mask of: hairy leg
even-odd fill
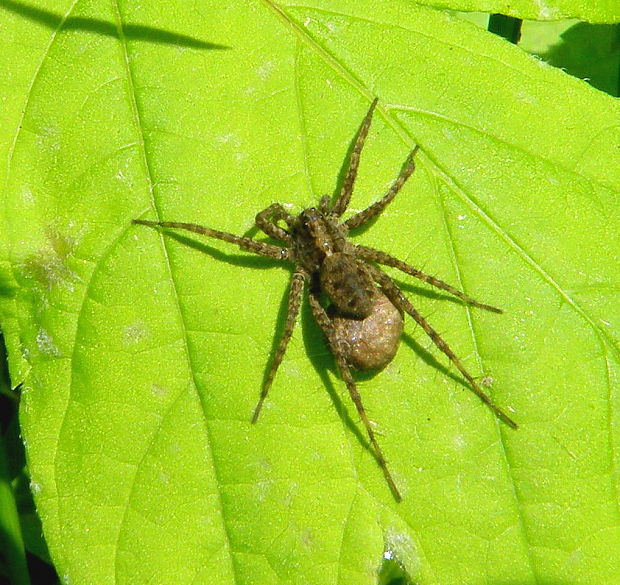
[[[357,174],[361,152],[363,148],[370,126],[375,108],[379,99],[375,97],[361,125],[351,156],[348,169],[338,198],[335,202],[332,211],[333,216],[340,218],[347,208],[350,201]]]
[[[324,309],[320,304],[318,295],[312,291],[309,296],[310,304],[314,318],[325,334],[341,375],[349,392],[350,396],[365,427],[371,443],[374,449],[376,458],[384,474],[388,484],[397,501],[401,501],[402,497],[394,481],[388,468],[386,460],[378,443],[373,429],[362,402],[361,396],[352,377],[350,369],[345,359],[341,345],[342,341],[336,339],[333,330],[332,322]]]
[[[343,222],[348,230],[354,229],[366,223],[381,213],[396,196],[415,169],[414,157],[420,147],[417,144],[407,158],[404,166],[388,191],[381,199],[360,212],[354,215],[344,222]]]
[[[278,203],[274,203],[256,215],[255,222],[257,226],[265,233],[273,238],[282,240],[288,244],[292,242],[290,234],[284,229],[277,225],[278,220],[284,220],[290,225],[294,218],[286,211],[282,205]]]
[[[255,408],[252,420],[252,423],[256,423],[264,401],[269,391],[276,373],[281,363],[289,341],[295,327],[303,293],[306,276],[306,272],[298,268],[292,277],[288,298],[288,309],[285,328],[268,373],[264,381],[259,400]]]
[[[453,351],[443,339],[418,311],[414,308],[398,287],[389,276],[376,267],[369,265],[369,268],[375,280],[383,289],[386,295],[395,306],[402,311],[406,312],[419,324],[435,345],[440,350],[448,357],[470,384],[475,393],[493,412],[515,430],[518,425],[507,413],[494,403],[490,397],[482,390],[476,381],[466,369],[460,360]]]
[[[470,297],[454,287],[435,277],[427,274],[404,262],[386,253],[376,249],[360,245],[356,245],[354,249],[357,258],[396,268],[407,274],[419,279],[435,287],[446,291],[471,305],[497,313],[504,313],[501,309],[480,302]]]
[[[250,238],[239,236],[191,223],[164,221],[154,221],[138,219],[134,219],[131,223],[154,227],[173,228],[180,229],[222,240],[237,245],[242,249],[248,250],[257,254],[279,260],[286,260],[290,259],[290,251],[286,248],[256,241]]]

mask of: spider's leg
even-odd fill
[[[247,237],[241,237],[227,232],[223,232],[206,227],[191,223],[167,221],[154,221],[138,219],[134,219],[131,223],[155,227],[172,228],[181,229],[225,241],[237,245],[242,249],[248,250],[257,254],[279,260],[286,260],[290,258],[288,249],[262,242],[259,242]]]
[[[384,474],[390,489],[396,500],[400,501],[402,497],[388,468],[386,460],[376,438],[373,428],[363,405],[360,393],[357,388],[346,360],[341,346],[342,342],[334,337],[332,323],[325,310],[321,305],[317,293],[310,292],[309,299],[314,318],[326,336],[331,350],[336,360],[341,376],[345,383],[351,398],[364,425],[375,453],[376,458]]]
[[[360,245],[356,245],[354,249],[356,257],[361,259],[396,268],[407,274],[419,279],[435,287],[446,291],[471,305],[497,313],[504,313],[501,309],[478,301],[470,297],[454,287],[435,277],[427,274],[404,262],[386,253],[376,249]]]
[[[415,169],[414,157],[419,149],[419,145],[416,145],[407,158],[405,164],[400,173],[387,192],[381,199],[360,212],[354,215],[344,222],[344,226],[349,230],[359,227],[381,213],[394,198],[398,193]]]
[[[256,215],[255,222],[258,227],[265,233],[273,238],[285,241],[289,245],[292,241],[290,234],[284,229],[277,225],[278,220],[284,220],[289,226],[293,221],[293,217],[286,211],[282,205],[278,203],[274,203]]]
[[[374,266],[368,265],[374,279],[382,288],[385,294],[396,307],[406,312],[419,324],[435,345],[440,350],[448,357],[470,384],[475,393],[497,416],[503,420],[510,426],[515,429],[518,427],[517,423],[503,410],[493,402],[491,398],[486,394],[467,370],[453,351],[440,335],[412,305],[402,292],[389,276]]]
[[[375,98],[372,103],[362,123],[350,158],[349,165],[338,199],[335,202],[332,209],[333,216],[340,218],[347,208],[350,201],[358,169],[360,157],[369,129],[378,98]]]
[[[288,310],[285,328],[268,373],[264,381],[258,403],[256,405],[252,419],[252,423],[256,423],[264,401],[269,391],[278,368],[282,360],[296,324],[296,321],[300,306],[306,277],[306,273],[303,269],[297,268],[292,277],[288,298]]]

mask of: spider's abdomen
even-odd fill
[[[376,289],[372,302],[372,309],[369,315],[363,319],[354,319],[340,315],[336,313],[332,315],[335,336],[340,342],[344,357],[349,365],[360,370],[382,369],[393,359],[397,351],[403,330],[403,318],[400,312],[383,293]]]
[[[350,255],[343,253],[334,253],[325,257],[320,268],[319,275],[321,288],[339,313],[343,315],[359,319],[367,318],[373,309],[374,298],[377,290],[370,275],[364,266],[358,262]]]

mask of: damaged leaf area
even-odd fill
[[[619,575],[620,519],[618,496],[618,275],[619,102],[479,29],[441,12],[402,1],[310,2],[169,3],[164,6],[95,2],[52,2],[28,12],[17,2],[1,7],[3,68],[10,72],[1,94],[7,106],[0,129],[3,196],[0,237],[0,316],[14,385],[22,381],[21,422],[33,491],[52,560],[65,583],[250,583],[375,584],[399,579],[421,584],[556,583],[610,583]],[[354,242],[387,252],[505,311],[500,315],[478,310],[388,268],[413,305],[438,330],[483,388],[520,425],[516,431],[496,419],[419,327],[407,322],[398,354],[380,374],[356,374],[356,382],[403,501],[395,502],[307,303],[256,425],[250,422],[269,363],[285,325],[289,267],[194,234],[165,234],[130,223],[135,218],[190,222],[267,241],[253,228],[255,213],[278,201],[292,216],[339,189],[358,126],[375,96],[380,98],[364,150],[349,213],[356,214],[382,196],[417,143],[416,170],[393,203],[369,227],[351,235]]]

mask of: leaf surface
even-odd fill
[[[2,315],[14,381],[25,380],[21,415],[35,497],[52,557],[65,581],[73,583],[374,583],[383,555],[398,559],[416,583],[558,583],[611,583],[619,573],[618,440],[618,192],[620,184],[618,102],[467,23],[409,2],[319,2],[304,6],[248,1],[165,4],[54,2],[55,14],[3,11],[4,49],[12,81],[2,86],[9,105],[1,131],[4,160]],[[345,154],[374,95],[381,99],[364,153],[351,209],[360,210],[384,194],[414,144],[421,144],[417,171],[392,206],[355,241],[381,248],[506,311],[502,316],[471,309],[413,283],[404,284],[411,297],[476,377],[483,375],[495,400],[513,412],[521,427],[515,432],[496,420],[411,322],[394,363],[374,377],[360,376],[360,390],[404,499],[394,503],[321,336],[306,307],[257,426],[249,423],[275,337],[282,329],[290,267],[239,252],[223,243],[176,235],[129,224],[136,217],[197,222],[220,230],[252,235],[254,214],[276,200],[300,210],[334,191]]]

